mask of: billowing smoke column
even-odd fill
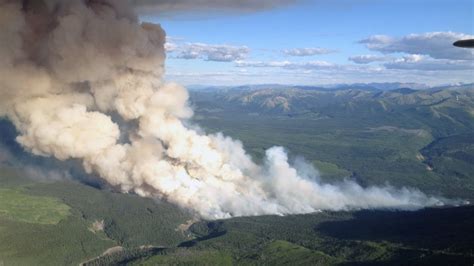
[[[244,150],[241,143],[219,134],[205,135],[186,126],[184,122],[193,115],[187,103],[188,93],[184,88],[174,83],[162,83],[165,34],[159,25],[139,22],[132,9],[125,1],[109,0],[55,0],[33,1],[0,0],[0,115],[11,120],[21,134],[16,139],[24,148],[37,155],[54,157],[60,160],[80,159],[87,171],[98,175],[123,192],[133,192],[143,196],[164,199],[183,207],[193,210],[205,218],[222,218],[247,215],[305,213],[326,209],[333,210],[368,208],[413,208],[441,204],[439,200],[426,196],[417,190],[369,187],[365,189],[350,181],[339,185],[320,184],[306,172],[290,166],[283,148],[276,147],[267,150],[264,165],[256,165]],[[120,116],[120,127],[111,117]]]

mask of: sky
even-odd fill
[[[252,1],[218,1],[202,0],[195,2],[182,0],[183,4],[177,7],[159,6],[152,12],[142,7],[142,20],[161,24],[167,33],[167,46],[166,79],[189,85],[216,85],[273,84],[318,85],[348,83],[393,82],[412,82],[436,85],[474,82],[474,49],[453,48],[452,44],[456,39],[474,38],[474,0],[308,0]]]

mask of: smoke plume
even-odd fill
[[[0,0],[0,116],[10,119],[20,133],[16,140],[25,149],[37,155],[54,157],[60,160],[79,159],[87,172],[97,174],[120,191],[137,193],[142,196],[164,199],[183,207],[193,210],[205,218],[222,218],[247,215],[304,213],[322,210],[340,210],[366,208],[419,208],[424,206],[442,204],[440,200],[427,196],[416,190],[373,187],[364,188],[350,181],[337,185],[321,184],[308,173],[307,167],[297,168],[291,166],[283,148],[275,147],[267,150],[264,164],[258,165],[247,155],[240,142],[220,134],[206,135],[185,125],[193,113],[188,104],[188,92],[176,83],[163,83],[165,33],[159,25],[140,23],[131,6],[126,1],[108,0],[54,0],[32,1]]]

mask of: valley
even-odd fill
[[[471,112],[474,105],[474,90],[471,86],[455,88],[435,88],[428,90],[419,90],[399,89],[384,91],[369,87],[356,89],[330,89],[308,87],[298,88],[255,89],[245,88],[230,90],[214,88],[206,90],[192,91],[190,95],[196,111],[196,122],[207,130],[213,132],[220,132],[242,141],[252,155],[257,160],[261,159],[266,148],[276,145],[286,147],[294,157],[301,156],[325,170],[329,167],[329,172],[321,171],[321,178],[326,181],[333,181],[350,177],[365,185],[390,183],[395,186],[411,186],[433,194],[453,198],[474,199],[474,170],[472,158],[474,154],[474,117]],[[273,104],[278,101],[285,102],[281,105]]]

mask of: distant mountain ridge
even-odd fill
[[[281,145],[293,152],[317,162],[318,167],[326,168],[327,173],[346,171],[360,184],[379,184],[383,179],[393,184],[413,186],[435,194],[441,191],[446,195],[454,198],[459,197],[473,201],[474,181],[474,85],[462,85],[439,87],[420,90],[404,87],[388,90],[383,90],[372,88],[342,88],[336,89],[298,86],[225,89],[191,91],[191,102],[196,114],[195,119],[198,124],[211,131],[219,131],[241,140],[257,158],[261,157],[265,149],[273,145]]]
[[[190,85],[186,86],[189,90],[194,91],[202,90],[206,91],[211,90],[226,90],[230,89],[235,90],[250,90],[271,88],[274,89],[279,89],[296,88],[314,90],[337,90],[354,89],[377,90],[384,90],[382,91],[394,90],[403,88],[407,88],[415,90],[441,89],[450,88],[470,88],[474,87],[474,83],[466,83],[450,84],[434,86],[430,86],[422,83],[408,82],[403,83],[401,82],[382,82],[380,83],[360,83],[319,85],[293,85],[271,84],[252,84],[233,86],[223,86],[201,85]]]
[[[360,109],[371,109],[375,111],[388,111],[398,108],[406,108],[410,106],[430,106],[432,110],[442,107],[453,107],[463,109],[470,113],[474,113],[474,84],[466,85],[441,87],[419,90],[407,87],[399,87],[388,90],[384,90],[371,87],[349,87],[331,88],[300,86],[280,87],[262,87],[254,88],[250,86],[244,87],[200,90],[191,92],[192,101],[199,102],[205,101],[213,106],[221,108],[242,109],[243,112],[294,114],[310,112],[321,112],[328,108],[332,109],[337,107],[337,111],[352,111]]]

